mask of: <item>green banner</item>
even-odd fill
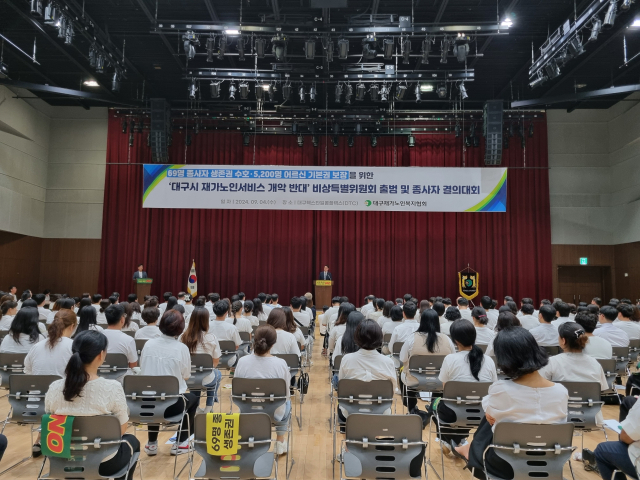
[[[75,417],[71,416],[46,414],[42,417],[41,430],[41,446],[42,454],[46,456],[52,457],[71,458],[71,441],[73,421]]]

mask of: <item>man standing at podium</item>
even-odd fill
[[[323,270],[319,275],[319,280],[332,280],[332,276],[330,272],[329,271],[329,267],[325,265]]]
[[[137,270],[133,275],[133,280],[135,280],[141,278],[148,278],[148,276],[146,271],[143,271],[143,264],[139,264],[137,268]]]

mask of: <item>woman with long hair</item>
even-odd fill
[[[350,313],[356,310],[354,305],[347,302],[345,302],[340,304],[337,315],[337,319],[335,323],[330,330],[328,344],[328,349],[329,353],[332,353],[335,347],[336,342],[339,337],[343,335],[346,328],[346,324],[348,317]]]
[[[105,379],[98,375],[98,369],[106,359],[108,340],[102,333],[97,331],[84,331],[72,342],[72,353],[65,370],[66,378],[54,382],[50,385],[45,397],[45,412],[56,415],[86,416],[113,415],[118,419],[121,425],[122,443],[114,456],[99,465],[99,474],[108,479],[129,465],[133,454],[140,452],[140,444],[135,436],[125,433],[128,427],[128,410],[125,395],[122,386],[118,381]],[[134,462],[127,474],[116,480],[132,480],[136,465]]]
[[[2,301],[0,308],[0,330],[9,330],[14,318],[18,311],[17,306],[17,302],[11,299]]]
[[[213,333],[209,331],[209,313],[207,309],[203,307],[195,307],[191,315],[189,324],[186,330],[180,338],[181,342],[186,345],[189,350],[190,354],[207,354],[211,356],[213,360],[213,366],[217,368],[221,354],[220,347],[218,341]],[[218,390],[221,377],[221,372],[215,368],[208,376],[203,379],[202,384],[206,389],[206,408],[203,413],[210,413],[213,409],[213,404],[218,402]],[[190,391],[199,399],[202,391],[193,387]]]
[[[384,324],[388,322],[392,321],[391,316],[391,309],[396,304],[392,301],[385,301],[382,308],[382,312],[381,316],[377,320],[377,322],[381,328],[384,328]]]
[[[24,307],[15,315],[8,333],[4,338],[0,346],[0,353],[28,353],[34,345],[47,339],[40,333],[39,326],[39,314],[37,308],[33,307]]]
[[[459,309],[455,307],[449,306],[444,313],[444,317],[448,322],[441,324],[441,332],[446,335],[450,335],[450,328],[453,323],[457,320],[462,318],[461,314]]]
[[[508,306],[504,306],[500,308],[500,312],[498,316],[497,323],[495,329],[496,334],[503,330],[521,326],[519,319],[513,314]],[[489,356],[494,356],[494,345],[495,337],[488,345],[485,353]]]
[[[259,298],[254,298],[253,301],[253,308],[252,315],[256,317],[257,318],[259,322],[266,322],[267,320],[267,315],[264,311],[263,309],[262,302]]]
[[[299,358],[301,355],[299,346],[295,335],[291,328],[287,319],[287,314],[283,308],[275,308],[271,310],[266,324],[271,326],[275,329],[277,337],[275,342],[273,345],[271,350],[273,354],[296,354]]]
[[[94,307],[88,306],[89,307],[84,307],[79,310],[79,317],[78,326],[72,338],[74,338],[82,332],[89,330],[94,330],[101,331],[104,329],[97,325],[97,313]]]
[[[332,357],[332,362],[335,362],[335,358],[339,355],[345,355],[356,352],[360,348],[355,341],[355,333],[359,324],[365,319],[363,315],[360,312],[354,311],[349,314],[347,321],[345,330],[343,335],[338,338]],[[338,376],[339,375],[335,374],[332,381],[337,390]]]
[[[123,306],[126,315],[125,320],[124,327],[123,325],[122,331],[131,331],[136,332],[140,329],[137,323],[132,321],[132,317],[134,311],[131,303],[125,301],[118,303]]]

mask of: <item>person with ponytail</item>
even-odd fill
[[[252,326],[250,320],[242,315],[243,309],[243,305],[241,301],[237,300],[232,303],[231,308],[231,317],[227,318],[227,322],[231,323],[235,326],[239,333],[241,332],[252,333],[253,331]]]
[[[53,322],[56,312],[63,309],[67,309],[73,311],[75,307],[75,300],[72,298],[61,298],[56,301],[54,306],[54,310],[50,311],[45,324],[49,325]]]
[[[82,332],[72,341],[72,353],[65,370],[65,379],[54,381],[50,386],[45,397],[45,412],[54,415],[66,415],[84,417],[103,415],[113,415],[120,421],[123,442],[114,456],[100,464],[99,474],[107,478],[112,477],[130,464],[132,453],[140,452],[140,443],[134,435],[126,434],[129,419],[126,398],[121,384],[115,380],[109,380],[98,376],[98,369],[106,359],[108,339],[99,331],[90,330]],[[136,466],[135,462],[126,474],[116,480],[132,479]],[[56,316],[56,322],[61,317]]]
[[[97,325],[97,314],[96,310],[89,305],[82,307],[79,311],[79,315],[78,326],[72,338],[74,338],[82,332],[84,331],[91,330],[103,331],[103,328]]]
[[[245,300],[243,307],[243,313],[242,311],[243,318],[247,319],[251,324],[253,328],[259,326],[259,321],[257,317],[253,315],[254,307],[254,303],[250,300]]]
[[[125,322],[122,328],[122,331],[130,331],[137,332],[140,328],[138,324],[132,321],[132,316],[134,311],[132,305],[128,302],[124,301],[119,303],[124,309],[125,313]]]
[[[25,359],[25,366],[24,373],[38,375],[57,375],[63,377],[68,361],[72,354],[72,343],[71,336],[75,329],[77,324],[77,318],[74,312],[68,309],[57,311],[53,322],[48,328],[48,339],[44,342],[40,342],[32,347]]]
[[[483,354],[482,350],[476,345],[477,328],[467,321],[462,319],[452,323],[450,328],[451,338],[458,348],[457,352],[446,356],[441,367],[438,379],[445,385],[449,381],[468,382],[483,382],[492,383],[498,380],[495,364],[491,358]],[[447,456],[455,446],[465,444],[469,433],[468,429],[458,429],[452,431],[443,426],[440,430],[440,445]],[[455,412],[439,401],[437,408],[439,418],[446,423],[454,423],[457,418]],[[428,415],[434,415],[433,403],[429,406]],[[474,311],[479,308],[484,311],[481,307],[475,307]],[[472,314],[473,320],[477,318]]]
[[[486,312],[483,307],[474,307],[471,314],[476,331],[476,338],[475,343],[479,345],[488,345],[492,343],[496,333],[487,327],[488,319]]]
[[[4,338],[0,346],[0,353],[28,353],[34,345],[46,339],[39,329],[38,313],[37,308],[28,306],[20,309],[14,318],[8,333]]]
[[[446,335],[450,335],[450,328],[453,323],[457,320],[462,318],[460,311],[457,307],[448,306],[444,314],[444,319],[448,322],[444,323],[441,323],[441,333]]]
[[[432,309],[423,311],[417,331],[405,341],[401,350],[399,357],[400,362],[405,366],[401,375],[401,391],[404,385],[410,387],[418,384],[418,380],[408,372],[410,357],[420,355],[448,355],[455,352],[455,348],[450,338],[440,332],[440,328],[439,315]],[[420,414],[417,405],[418,392],[409,390],[406,397],[403,396],[403,402],[407,407],[410,413]]]
[[[104,325],[105,329],[108,324],[108,322],[105,313],[106,309],[111,305],[110,301],[108,299],[104,299],[99,301],[99,307],[97,311],[97,324],[100,325]]]
[[[14,318],[18,311],[17,306],[17,302],[13,300],[9,299],[3,301],[0,307],[0,330],[9,330]]]
[[[275,329],[277,337],[272,349],[272,353],[277,354],[296,354],[299,358],[301,355],[299,345],[295,335],[291,330],[287,320],[287,313],[285,308],[276,308],[272,309],[267,320],[267,324],[271,326]]]
[[[253,354],[240,358],[237,363],[234,378],[261,379],[272,379],[279,378],[284,380],[288,387],[290,380],[290,373],[286,361],[271,354],[271,350],[278,340],[278,334],[273,326],[268,324],[257,327],[254,336],[254,346]],[[286,391],[287,402],[274,411],[275,427],[277,438],[275,451],[278,456],[287,453],[287,444],[284,437],[291,414],[291,405],[289,387]],[[282,309],[275,308],[270,312],[269,318],[276,311]]]

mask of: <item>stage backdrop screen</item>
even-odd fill
[[[402,169],[390,167],[322,167],[171,165],[145,164],[143,179],[143,208],[205,209],[306,210],[455,212],[506,212],[507,196],[507,168],[443,168],[415,167]]]

